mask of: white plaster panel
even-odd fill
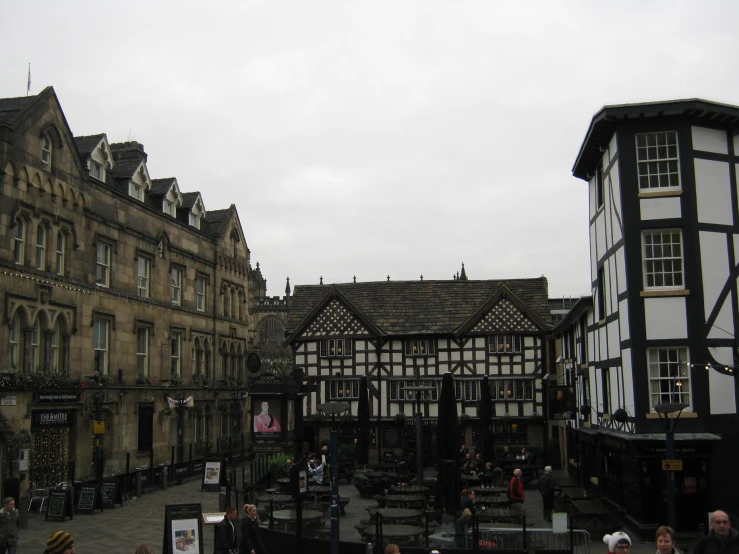
[[[595,360],[595,342],[597,339],[597,332],[589,332],[588,335],[587,345],[588,351],[587,356],[588,354],[588,360]],[[588,323],[592,325],[592,321]]]
[[[711,369],[708,370],[709,378],[710,410],[712,414],[735,414],[737,410],[734,381],[736,379],[732,376],[728,376]],[[733,365],[733,357],[731,348],[709,348],[709,351],[714,359],[722,364],[729,365]],[[696,395],[697,391],[691,386],[691,394]],[[702,369],[696,368],[692,371],[706,371]]]
[[[640,199],[641,220],[653,220],[675,218],[681,218],[681,202],[680,197],[664,197],[660,198],[644,198]]]
[[[610,159],[612,160],[616,155],[618,150],[617,149],[617,135],[614,133],[609,142],[608,151],[609,149]]]
[[[606,250],[605,231],[606,233],[605,217],[604,212],[601,212],[597,218],[595,222],[596,231],[597,251],[597,255],[599,259],[605,254]]]
[[[671,339],[676,338],[687,338],[687,325],[686,304],[685,297],[655,297],[644,299],[646,334],[647,340]]]
[[[620,355],[620,343],[619,324],[618,320],[612,322],[607,325],[608,333],[608,354],[609,358],[616,357]]]
[[[437,354],[438,359],[440,362],[444,362],[448,361],[448,352],[444,351],[439,351]]]
[[[734,253],[734,259],[736,263],[739,263],[739,235],[735,234],[733,235]],[[739,167],[738,165],[737,171],[739,171]]]
[[[621,226],[623,219],[622,213],[620,186],[620,182],[618,165],[615,165],[611,171],[610,178],[613,191],[613,199],[614,201],[612,218],[613,232],[613,243],[619,242],[623,235]]]
[[[483,362],[477,362],[475,366],[476,371],[478,375],[480,375],[484,374],[485,370],[485,363]]]
[[[702,127],[692,126],[692,135],[693,149],[701,151],[712,152],[722,154],[728,154],[728,145],[726,132],[724,131]]]
[[[318,359],[316,354],[311,354],[307,356],[307,363],[310,364],[316,364]]]
[[[512,374],[512,370],[510,365],[505,365],[501,367],[501,373],[505,375],[509,375]]]
[[[618,301],[618,279],[616,258],[612,255],[608,260],[608,279],[607,288],[609,292],[609,300],[606,311],[608,315],[612,314],[617,309]]]
[[[621,357],[623,379],[624,401],[624,407],[630,415],[636,415],[636,410],[634,396],[633,371],[632,362],[632,349],[623,349]]]
[[[460,352],[456,350],[451,352],[451,360],[454,361],[459,361],[460,359]]]
[[[356,353],[356,361],[359,363],[363,363],[366,361],[366,357],[365,353],[361,352],[357,352],[359,353]]]
[[[728,295],[725,300],[713,325],[709,331],[708,338],[734,339],[732,332],[733,319],[732,310],[731,295]]]
[[[600,350],[598,360],[604,360],[609,358],[608,346],[607,341],[607,335],[606,331],[607,327],[601,327],[598,332],[599,334],[599,344]]]
[[[438,417],[438,403],[430,403],[429,406],[429,417]]]
[[[381,355],[381,361],[384,365],[385,364],[389,363],[390,359],[390,356],[388,352],[381,352],[380,357]]]
[[[496,418],[497,417],[503,417],[506,415],[505,404],[502,402],[494,402],[493,404]]]
[[[694,159],[697,203],[699,221],[705,223],[725,224],[729,225],[733,223],[731,194],[729,176],[729,165],[723,162],[699,159]]]
[[[439,349],[446,348],[448,348],[449,344],[449,343],[448,339],[439,339],[438,341],[438,345]]]
[[[735,154],[739,152],[739,135],[735,135],[733,138],[734,152]]]
[[[463,351],[463,359],[466,361],[471,361],[473,358],[473,351],[467,349]]]
[[[706,317],[710,314],[728,276],[728,257],[725,234],[702,231],[699,234],[701,258],[705,316]]]
[[[523,415],[526,416],[533,416],[534,414],[534,406],[532,402],[527,402],[523,403]]]
[[[630,336],[630,324],[629,313],[628,300],[625,300],[619,303],[619,322],[620,340],[623,341],[628,340]]]
[[[476,348],[480,348],[481,349],[485,347],[485,341],[484,337],[478,337],[474,339],[474,344]]]
[[[540,404],[543,402],[542,395],[542,393],[541,392],[537,390],[535,394],[535,401]]]
[[[398,352],[394,352],[396,353],[393,353],[392,358],[394,364],[398,364],[402,362],[403,357],[402,353]]]

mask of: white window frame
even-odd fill
[[[647,361],[650,409],[654,413],[656,405],[669,402],[682,403],[688,404],[689,407],[683,411],[688,412],[692,411],[692,393],[691,389],[692,383],[690,373],[689,352],[687,347],[680,346],[676,347],[656,347],[647,349]]]
[[[513,378],[515,379],[500,379],[491,381],[491,401],[533,401],[535,396],[535,388],[533,379]]]
[[[176,210],[175,203],[167,198],[165,196],[163,203],[163,212],[173,217],[177,216],[176,215]]]
[[[110,244],[102,241],[98,241],[96,247],[96,286],[109,287],[110,285],[110,274],[111,256],[112,248]]]
[[[13,242],[14,262],[19,265],[24,265],[25,255],[25,223],[23,219],[18,216],[15,221],[15,232],[13,236]]]
[[[32,328],[30,339],[29,356],[29,367],[31,371],[35,371],[40,368],[41,350],[41,330],[40,321],[37,319]]]
[[[63,275],[65,268],[65,255],[66,237],[62,231],[57,231],[57,237],[56,250],[55,271],[57,275]]]
[[[196,229],[200,229],[201,216],[199,214],[193,213],[192,210],[189,214],[189,225],[196,228]]]
[[[637,159],[637,170],[640,191],[648,191],[681,190],[678,135],[676,131],[662,131],[664,132],[641,133],[636,135],[635,140]]]
[[[175,374],[182,376],[182,354],[183,332],[178,330],[171,332],[171,373],[174,377]]]
[[[61,333],[61,326],[58,320],[54,327],[54,329],[49,342],[50,348],[49,359],[52,367],[46,369],[53,371],[58,371],[62,369],[60,355],[61,349],[59,348]]]
[[[359,399],[359,379],[346,379],[342,380],[333,380],[329,381],[329,398],[332,400],[355,400]]]
[[[40,270],[45,271],[46,246],[46,240],[47,234],[46,230],[40,222],[37,228],[36,255],[36,267]]]
[[[414,402],[416,399],[414,391],[406,391],[405,388],[419,385],[419,382],[412,380],[390,380],[390,401],[407,401]],[[434,387],[430,395],[426,395],[422,400],[424,402],[437,402],[439,397],[439,390],[440,382],[436,380],[420,380],[420,386],[430,387]]]
[[[206,278],[201,276],[196,276],[196,310],[200,312],[205,312],[207,304],[206,301],[206,297],[207,285]]]
[[[642,232],[643,285],[645,290],[681,290],[685,288],[685,283],[682,238],[682,233],[680,229],[649,229]],[[679,248],[679,255],[674,254],[675,248]],[[647,237],[651,237],[651,243],[647,245]],[[657,237],[661,240],[658,244],[653,240]],[[679,242],[673,242],[676,235]],[[661,256],[654,255],[657,252],[661,252]],[[665,255],[665,249],[671,250]],[[672,284],[663,284],[670,280]],[[662,284],[656,284],[660,280]]]
[[[429,339],[405,340],[405,352],[406,356],[415,357],[423,357],[434,356],[436,353],[436,347],[435,340]]]
[[[21,344],[20,318],[16,312],[10,322],[8,338],[8,369],[19,369],[20,360]]]
[[[129,196],[130,196],[140,201],[144,201],[144,195],[145,185],[137,183],[133,181],[129,181]]]
[[[149,373],[149,328],[145,326],[138,326],[136,331],[137,333],[136,341],[137,359],[136,367],[137,369],[137,374],[142,374],[148,377]]]
[[[42,163],[43,167],[46,171],[50,171],[52,166],[53,144],[51,139],[48,133],[42,136]]]
[[[100,181],[104,181],[104,170],[102,164],[90,158],[89,165],[89,172],[90,176]]]
[[[319,357],[326,358],[335,358],[352,357],[353,353],[353,339],[324,339],[320,341],[319,348]]]
[[[455,380],[455,400],[463,402],[478,402],[480,397],[479,386],[479,381],[467,380]]]
[[[138,259],[137,282],[137,294],[142,297],[146,298],[150,298],[150,292],[151,260],[147,257],[139,254]]]
[[[183,279],[184,271],[180,268],[174,266],[171,270],[171,294],[172,304],[176,306],[182,306],[182,293]]]
[[[109,355],[110,333],[110,321],[102,318],[96,318],[93,325],[94,329],[93,345],[94,349],[94,371],[98,372],[102,375],[107,375],[109,372]]]
[[[512,334],[500,334],[496,335],[491,335],[489,342],[489,353],[499,354],[502,353],[521,353],[523,349],[523,345],[524,339],[522,335]]]

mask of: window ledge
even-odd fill
[[[694,419],[699,417],[696,412],[683,412],[679,415],[679,419]],[[646,414],[646,419],[660,419],[661,417],[659,414],[652,412]],[[668,414],[667,416],[674,419],[678,417],[677,413],[672,414]]]
[[[669,190],[665,191],[643,192],[638,193],[638,199],[649,198],[674,197],[678,197],[682,195],[682,190]]]
[[[601,326],[606,324],[606,318],[602,318],[604,319],[601,319],[597,322],[598,326]]]
[[[681,296],[685,297],[690,295],[690,291],[686,289],[676,289],[674,290],[651,290],[641,291],[640,294],[641,297],[677,297]]]

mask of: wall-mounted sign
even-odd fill
[[[6,396],[0,397],[0,406],[15,406],[16,404],[16,396],[14,395],[8,395]]]
[[[261,366],[261,358],[257,353],[253,352],[247,355],[246,362],[246,366],[250,373],[256,373],[260,370]]]
[[[80,391],[58,391],[41,391],[34,393],[34,403],[72,403],[80,401]]]
[[[547,388],[549,397],[548,410],[549,420],[566,420],[575,418],[574,399],[574,393],[572,387],[560,386]]]
[[[105,434],[105,421],[93,421],[93,434]]]
[[[40,426],[68,426],[74,423],[75,411],[63,410],[57,411],[32,411],[32,424]]]

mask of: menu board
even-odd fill
[[[69,502],[68,490],[50,490],[47,504],[48,506],[46,516],[46,520],[59,521],[64,521],[67,515],[71,516],[71,508]]]
[[[165,505],[165,524],[162,554],[204,554],[202,509],[200,504],[182,504],[178,505]]]
[[[93,514],[96,503],[97,495],[97,485],[81,485],[76,509],[78,513],[89,514]]]
[[[104,509],[113,509],[115,506],[117,487],[117,481],[104,481],[101,486],[100,494],[101,500],[101,507]]]
[[[401,431],[397,429],[384,429],[383,432],[382,443],[383,447],[388,448],[394,448],[401,447],[402,444]]]

